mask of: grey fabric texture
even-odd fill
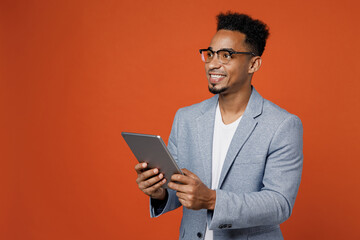
[[[213,211],[203,209],[195,211],[184,207],[180,230],[179,239],[199,239],[204,236],[206,225],[214,232],[214,239],[283,239],[279,225],[290,217],[300,183],[303,163],[302,139],[303,131],[300,119],[261,97],[253,87],[252,93],[241,121],[235,133],[228,150],[220,177],[219,185],[216,191],[216,205]],[[210,189],[212,172],[212,149],[215,112],[218,101],[218,95],[217,95],[200,103],[180,109],[176,113],[168,143],[169,150],[181,168],[186,168],[195,173]],[[168,189],[168,198],[164,208],[160,214],[155,214],[155,208],[150,204],[150,217],[157,217],[181,206],[174,191]]]

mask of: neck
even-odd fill
[[[241,116],[242,116],[245,111],[247,105],[250,97],[251,95],[251,91],[252,89],[250,83],[249,86],[247,86],[242,89],[238,92],[231,94],[220,94],[219,97],[219,102],[220,110],[222,115],[222,119],[225,124],[228,124],[233,122]]]

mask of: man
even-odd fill
[[[137,182],[140,189],[150,197],[151,216],[155,217],[183,205],[183,216],[180,229],[180,239],[283,239],[279,225],[291,215],[301,178],[303,156],[302,151],[302,125],[300,119],[261,97],[251,85],[252,76],[261,66],[261,56],[264,50],[269,31],[265,24],[246,15],[228,12],[217,16],[218,24],[216,33],[212,39],[209,48],[200,50],[205,67],[209,90],[216,96],[202,102],[179,110],[175,117],[168,145],[170,151],[183,171],[185,175],[174,174],[167,186],[171,189],[166,190],[160,187],[167,181],[158,169],[147,169],[147,163],[136,164],[135,168],[138,174]]]

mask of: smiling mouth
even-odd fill
[[[217,83],[223,80],[226,76],[227,75],[217,74],[213,74],[209,73],[209,79],[210,83],[213,83],[211,84]]]

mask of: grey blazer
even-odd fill
[[[220,177],[219,186],[216,190],[216,204],[214,210],[190,210],[184,207],[180,230],[180,239],[203,239],[207,224],[214,233],[214,239],[283,239],[279,225],[291,215],[301,178],[303,158],[302,147],[302,123],[298,117],[287,112],[259,95],[257,91],[253,88],[247,107],[231,142]],[[168,147],[171,153],[181,168],[186,168],[193,172],[210,188],[212,172],[212,149],[215,112],[218,101],[218,95],[197,104],[180,109],[176,114],[169,139]],[[173,190],[168,190],[168,201],[164,203],[160,213],[155,208],[150,200],[150,211],[151,217],[155,217],[181,206]]]

